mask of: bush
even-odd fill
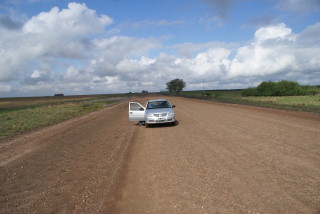
[[[306,94],[313,95],[319,93],[319,90],[315,87],[304,87],[300,86],[297,82],[291,81],[281,80],[283,81],[275,82],[270,81],[266,82],[267,81],[263,82],[255,88],[249,88],[242,91],[242,96],[291,96],[308,95]]]
[[[205,96],[209,97],[210,96],[213,94],[209,91],[206,91],[205,94]]]
[[[261,96],[279,96],[279,92],[277,90],[277,84],[275,82],[269,81],[267,82],[263,82],[257,87],[258,95]]]
[[[259,94],[257,88],[248,88],[246,89],[242,91],[241,90],[241,95],[244,96],[259,96]]]
[[[310,90],[309,89],[308,94],[314,96],[319,93],[319,90],[313,89],[315,90]]]
[[[290,96],[305,95],[304,91],[300,85],[296,82],[283,80],[277,83],[276,84],[276,90],[275,90],[278,94],[274,96]]]
[[[303,87],[304,92],[306,95],[310,95],[315,96],[315,95],[320,93],[320,89],[316,88],[318,87],[312,86],[307,86]]]

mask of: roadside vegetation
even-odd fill
[[[302,86],[297,83],[297,82],[282,80],[284,81],[275,82],[271,81],[265,82],[263,82],[256,87],[254,88],[249,88],[242,91],[241,94],[244,96],[298,96],[311,95],[315,95],[319,93],[320,92],[318,88],[314,86]]]
[[[86,114],[104,108],[104,107],[122,101],[133,94],[127,95],[121,94],[123,95],[100,95],[78,96],[52,97],[43,97],[21,98],[0,98],[0,141],[18,134],[32,130],[41,127],[49,125]]]
[[[203,99],[219,102],[249,105],[273,108],[304,112],[308,112],[320,114],[320,89],[314,86],[302,86],[295,82],[287,81],[274,82],[268,81],[270,82],[263,82],[258,86],[254,88],[250,88],[242,90],[214,90],[184,91],[179,95],[190,98]]]

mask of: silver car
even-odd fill
[[[164,99],[156,99],[152,100],[148,100],[146,107],[143,107],[140,103],[134,102],[130,102],[129,105],[129,120],[131,121],[135,121],[144,122],[146,127],[149,127],[150,124],[171,123],[169,124],[174,125],[176,124],[175,115],[174,109],[175,105],[171,105],[168,100]]]

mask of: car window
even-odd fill
[[[141,107],[138,103],[130,103],[130,110],[133,111],[140,111]]]
[[[147,105],[147,109],[151,109],[164,108],[171,108],[171,106],[168,101],[151,101],[153,102],[149,102]]]

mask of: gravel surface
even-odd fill
[[[0,144],[0,213],[165,213],[320,213],[320,115],[227,104],[222,104],[190,99],[169,97],[170,102],[176,105],[176,117],[178,124],[174,127],[164,125],[147,128],[128,121],[128,104],[124,103],[24,135]],[[145,104],[147,98],[138,100]]]

